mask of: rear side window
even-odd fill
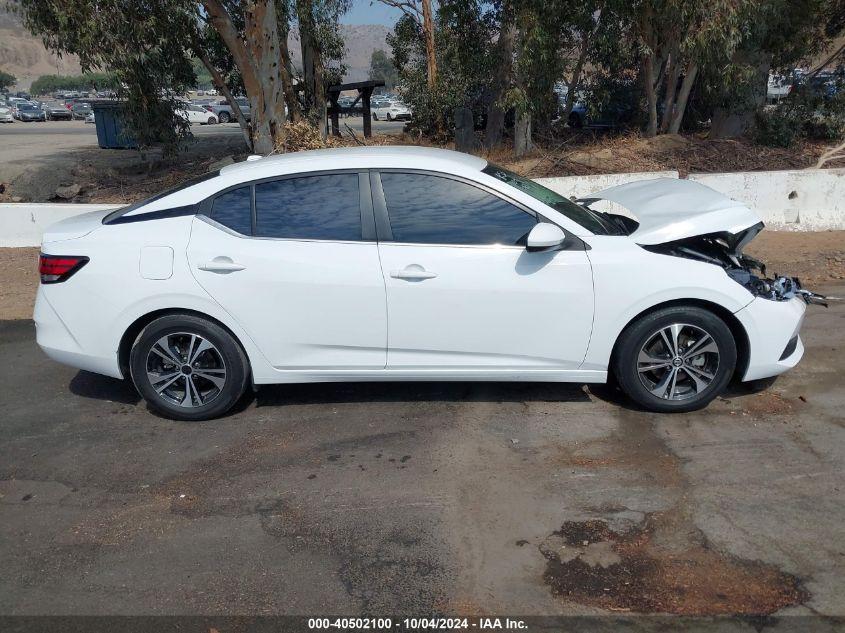
[[[411,243],[473,245],[522,245],[530,231],[537,222],[536,217],[508,202],[477,187],[453,179],[425,174],[384,172],[380,174],[394,241]]]
[[[353,241],[362,239],[358,174],[329,174],[325,175],[292,178],[255,184],[256,226],[256,235],[263,237],[298,239],[313,239]]]
[[[251,186],[246,186],[223,193],[215,198],[212,205],[211,214],[212,219],[238,233],[245,235],[251,235],[252,231],[251,208]]]

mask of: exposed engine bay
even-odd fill
[[[798,278],[776,274],[772,277],[767,277],[765,263],[742,253],[742,249],[763,229],[762,222],[736,235],[728,233],[714,233],[692,237],[656,245],[642,245],[642,247],[652,252],[702,261],[722,267],[728,276],[749,290],[753,295],[775,301],[786,301],[799,296],[807,303],[827,306],[826,297],[803,288]]]

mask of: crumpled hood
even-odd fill
[[[695,236],[725,232],[736,235],[761,223],[761,219],[746,206],[700,183],[681,179],[659,178],[629,183],[609,188],[587,196],[584,201],[605,200],[619,204],[630,212],[640,225],[629,235],[637,244],[654,245]]]

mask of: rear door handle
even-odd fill
[[[408,266],[401,270],[395,270],[390,273],[391,278],[410,280],[422,280],[436,278],[438,273],[427,271],[421,266],[414,264]]]
[[[198,266],[199,270],[211,272],[224,273],[234,272],[244,270],[245,266],[236,263],[227,257],[218,257],[211,261]]]

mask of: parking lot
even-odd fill
[[[55,365],[37,350],[30,320],[0,321],[0,398],[5,412],[0,425],[0,611],[6,614],[302,614],[424,614],[759,613],[843,615],[845,491],[845,386],[845,305],[809,309],[804,331],[807,352],[803,363],[763,391],[737,387],[702,412],[662,416],[633,410],[609,387],[544,384],[328,384],[263,388],[228,418],[206,423],[177,423],[151,415],[126,383]],[[842,297],[845,285],[821,289]]]

